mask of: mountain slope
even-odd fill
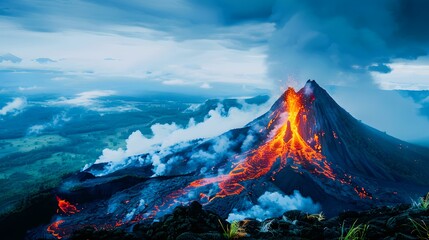
[[[196,200],[224,218],[234,209],[238,211],[248,209],[250,204],[256,204],[259,197],[268,191],[290,195],[295,190],[319,203],[326,214],[331,215],[347,209],[364,209],[373,206],[403,202],[421,195],[429,190],[429,172],[429,149],[412,145],[389,136],[358,121],[343,109],[314,81],[308,81],[304,88],[297,92],[290,88],[279,98],[268,112],[242,128],[232,130],[218,137],[175,146],[163,152],[136,156],[127,160],[130,164],[112,173],[103,174],[105,165],[96,165],[68,179],[58,191],[59,199],[66,198],[67,207],[54,217],[51,225],[45,226],[53,236],[66,236],[79,227],[91,225],[106,229],[125,228],[141,221],[151,221],[168,213],[176,206]],[[36,232],[44,232],[46,228],[39,228]],[[159,177],[153,174],[159,172]]]

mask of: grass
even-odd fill
[[[224,233],[223,234],[224,237],[228,239],[234,239],[241,238],[247,236],[247,234],[244,228],[244,225],[246,224],[241,225],[239,221],[234,221],[228,226],[229,225],[224,226],[220,220],[218,220],[221,226]]]
[[[409,218],[414,228],[415,229],[411,232],[414,233],[415,233],[419,239],[429,239],[429,227],[422,219],[421,222],[414,220],[410,218]]]
[[[420,197],[417,202],[414,202],[414,206],[420,209],[425,210],[429,209],[429,191],[424,197]]]
[[[341,235],[339,239],[340,240],[362,240],[366,238],[366,234],[368,230],[369,226],[366,224],[362,224],[356,225],[357,221],[357,219],[352,225],[348,231],[346,233],[346,230],[343,222],[341,229]]]

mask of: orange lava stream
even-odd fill
[[[211,178],[200,179],[190,183],[189,187],[199,187],[218,182],[221,190],[214,197],[222,197],[239,194],[244,190],[244,186],[239,183],[244,181],[258,178],[266,174],[270,171],[277,159],[281,161],[279,170],[286,166],[286,161],[289,157],[293,160],[293,164],[309,166],[312,166],[313,171],[330,179],[335,179],[333,172],[321,152],[321,147],[318,141],[319,138],[316,134],[313,140],[315,144],[314,148],[309,145],[303,138],[299,132],[301,117],[306,121],[305,109],[303,103],[302,97],[291,88],[286,91],[285,107],[288,113],[288,119],[278,128],[274,137],[259,147],[255,150],[251,151],[249,156],[242,162],[237,165],[229,174]],[[268,123],[267,130],[273,123],[273,119]],[[274,120],[279,116],[278,111]]]
[[[57,196],[56,197],[56,198],[58,202],[58,206],[61,211],[67,214],[74,214],[80,211],[80,210],[77,209],[77,207],[66,200],[62,199]]]
[[[47,232],[48,232],[53,236],[58,239],[62,239],[62,237],[60,233],[59,225],[63,223],[65,221],[63,220],[58,220],[47,227]]]

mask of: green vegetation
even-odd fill
[[[225,228],[224,226],[220,220],[218,220],[222,228],[223,232],[223,236],[228,239],[234,239],[241,238],[247,236],[247,234],[244,228],[246,222],[243,224],[239,224],[241,223],[237,221],[233,221],[230,225],[229,227],[227,224]]]
[[[415,233],[419,239],[429,239],[429,227],[423,220],[419,221],[417,221],[413,219],[409,218],[414,228],[415,229],[411,232],[414,233]]]
[[[344,221],[341,228],[341,235],[339,239],[340,240],[362,240],[366,238],[366,234],[368,230],[369,226],[366,224],[362,224],[356,225],[357,221],[357,219],[352,225],[348,231],[346,232]]]
[[[414,203],[414,206],[420,209],[425,210],[429,209],[429,191],[424,197],[420,197],[417,202]]]

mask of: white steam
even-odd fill
[[[27,100],[24,98],[15,98],[10,102],[6,103],[6,105],[0,109],[0,115],[6,115],[10,113],[12,113],[16,114],[22,111],[27,105]]]
[[[277,192],[266,192],[257,199],[257,204],[248,209],[244,211],[237,211],[235,208],[229,215],[227,221],[242,220],[246,218],[253,218],[261,221],[268,218],[277,217],[287,211],[292,210],[300,210],[304,212],[313,213],[320,211],[320,205],[316,203],[309,197],[303,197],[298,190],[295,190],[293,194],[288,196]]]
[[[311,83],[307,82],[304,87],[304,94],[307,96],[311,96],[309,95],[313,94],[313,88],[311,87]]]
[[[161,162],[162,157],[166,155],[172,151],[171,147],[174,146],[178,148],[182,147],[192,140],[205,139],[211,138],[219,135],[231,129],[242,127],[246,124],[264,113],[269,105],[268,103],[260,106],[245,104],[241,109],[235,108],[230,108],[227,112],[222,105],[218,105],[216,109],[210,110],[203,122],[197,123],[191,118],[186,126],[182,127],[174,123],[168,124],[153,124],[151,128],[153,135],[149,137],[144,136],[140,131],[136,131],[131,134],[126,141],[126,145],[125,149],[121,148],[114,150],[105,148],[98,160],[94,163],[109,163],[108,169],[104,174],[111,172],[129,163],[129,157],[141,154],[148,153],[150,156],[144,159],[139,158],[138,160],[148,164],[152,164],[155,175],[160,175],[164,173],[168,167],[167,165],[172,163],[179,159],[170,159],[166,162]],[[228,139],[221,139],[212,147],[213,153],[221,152],[225,152],[228,145]],[[191,160],[196,159],[198,154],[206,154],[199,152]]]

